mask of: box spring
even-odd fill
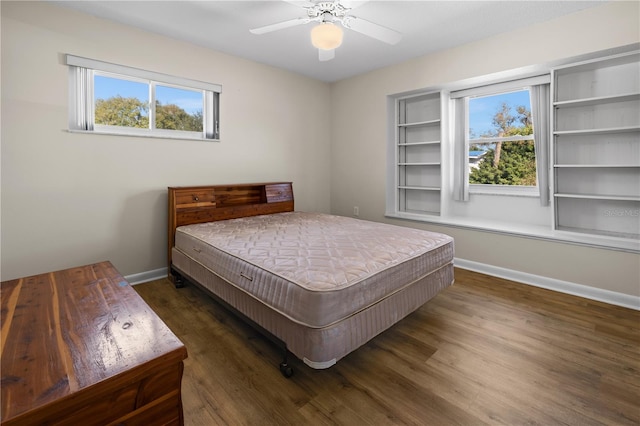
[[[321,369],[330,367],[342,358],[417,309],[453,282],[453,264],[449,263],[399,291],[356,313],[326,327],[312,328],[294,321],[219,276],[213,271],[174,248],[173,253],[173,260],[175,267],[189,278],[196,282],[285,343],[288,350],[312,368]]]

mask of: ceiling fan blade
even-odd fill
[[[274,31],[287,28],[294,26],[305,24],[311,21],[307,18],[297,18],[295,19],[289,20],[249,30],[252,34],[256,34],[258,35],[263,34]]]
[[[402,37],[402,34],[396,31],[379,25],[358,17],[352,16],[345,16],[342,20],[342,24],[347,28],[392,45],[398,43]]]
[[[347,9],[352,10],[361,6],[371,0],[340,0],[340,3]]]
[[[284,1],[291,4],[302,7],[314,7],[315,5],[314,3],[310,1],[298,0],[282,0]]]
[[[335,55],[335,49],[328,50],[318,49],[319,53],[319,61],[323,61],[321,62],[328,61],[334,59]]]

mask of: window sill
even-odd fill
[[[534,186],[524,186],[502,185],[469,184],[469,194],[495,195],[502,196],[508,196],[529,197],[533,198],[541,196],[540,195],[538,188]]]
[[[512,236],[572,244],[604,249],[636,253],[640,253],[640,240],[589,234],[569,231],[553,230],[550,226],[518,224],[487,220],[480,220],[461,217],[451,217],[431,216],[398,212],[384,214],[388,218],[409,220],[456,228],[495,233]]]
[[[70,133],[90,134],[101,135],[133,137],[149,138],[158,139],[183,140],[199,141],[206,142],[220,142],[220,139],[207,139],[203,137],[184,135],[175,135],[143,133],[110,132],[104,131],[94,130],[92,131],[84,130],[66,129]]]

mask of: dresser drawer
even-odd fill
[[[177,390],[164,395],[166,396],[142,407],[116,420],[106,424],[110,426],[125,426],[172,425],[178,426],[183,424],[182,411],[182,406],[180,394]]]
[[[156,373],[142,380],[140,384],[137,400],[137,408],[141,407],[165,396],[170,390],[180,389],[183,370],[183,363],[179,363],[172,368],[165,371]]]
[[[55,425],[59,426],[66,425],[100,426],[125,416],[135,410],[139,383],[133,383],[126,387],[98,393],[94,396],[87,398],[83,395],[76,403],[72,400],[57,404],[45,409],[30,412],[10,420],[1,422],[3,426],[38,424]]]

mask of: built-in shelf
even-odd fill
[[[553,98],[553,150],[554,226],[555,230],[620,238],[639,239],[640,233],[640,52],[636,51],[576,64],[570,64],[553,70],[554,89]]]
[[[627,94],[622,94],[610,96],[602,96],[583,99],[579,99],[563,101],[554,102],[554,106],[557,108],[568,107],[579,107],[597,105],[608,103],[623,102],[632,101],[636,101],[640,100],[640,93],[629,93]]]
[[[441,203],[441,164],[442,116],[441,105],[442,101],[440,92],[431,92],[400,98],[396,101],[397,110],[396,133],[397,157],[395,162],[397,170],[396,192],[398,212],[417,214],[439,215]]]
[[[620,201],[640,201],[640,196],[611,195],[593,194],[584,194],[562,193],[557,193],[553,196],[560,198],[565,198],[588,199],[613,200]]]
[[[636,132],[640,131],[640,125],[638,126],[626,126],[616,127],[602,128],[584,129],[562,130],[557,130],[553,132],[556,136],[567,135],[593,135],[604,134],[625,133]]]
[[[640,167],[640,165],[636,164],[555,164],[554,167],[557,168],[615,168],[636,168]]]
[[[636,233],[620,232],[616,232],[606,231],[599,229],[589,229],[574,227],[563,226],[559,226],[556,230],[586,234],[601,236],[606,237],[619,238],[639,240],[640,235]]]
[[[437,145],[441,143],[442,142],[438,140],[436,141],[422,141],[418,142],[402,143],[398,143],[398,146],[402,147],[403,146],[409,146],[428,145]]]
[[[398,127],[417,127],[424,126],[437,125],[439,126],[441,121],[440,119],[436,119],[434,120],[420,121],[416,122],[404,123],[398,123]]]
[[[439,187],[430,187],[412,186],[400,186],[397,188],[407,190],[426,191],[439,191],[442,189]]]
[[[423,162],[419,163],[398,163],[399,166],[440,166],[441,163],[437,162]]]

